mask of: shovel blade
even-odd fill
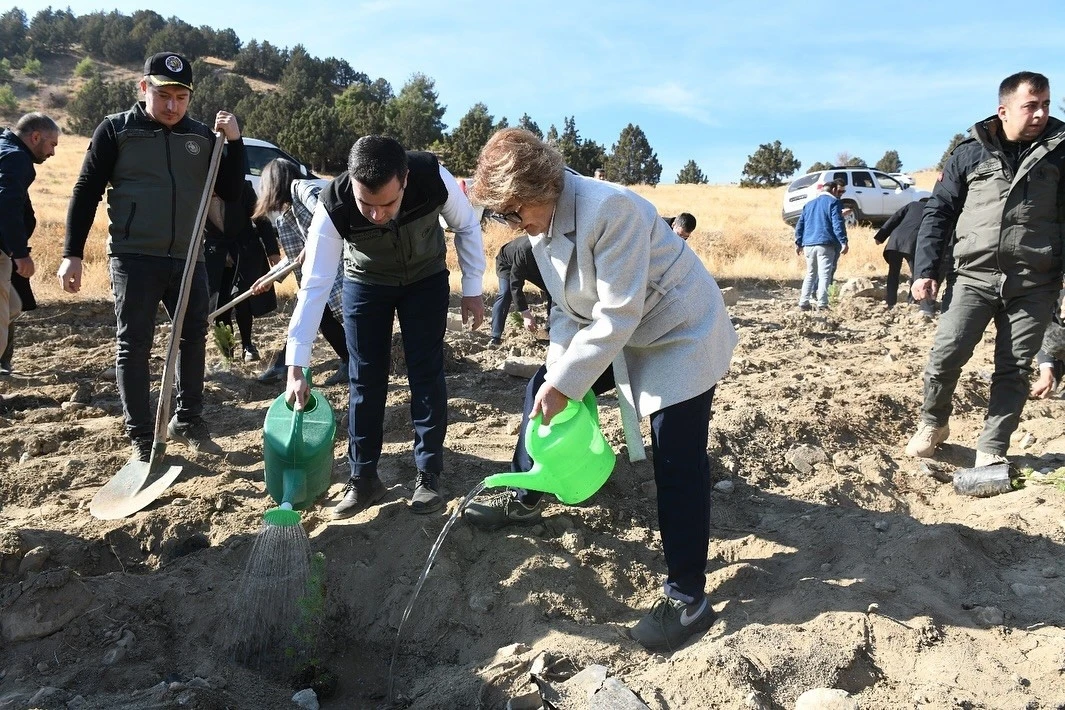
[[[183,469],[179,466],[163,467],[159,465],[154,473],[151,463],[139,461],[130,461],[111,478],[96,494],[90,504],[90,513],[98,519],[111,520],[127,517],[141,510],[159,497],[176,479]]]

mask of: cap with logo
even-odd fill
[[[193,86],[191,64],[181,55],[171,52],[162,52],[153,55],[145,61],[144,73],[150,82],[156,86],[177,85],[192,90]]]

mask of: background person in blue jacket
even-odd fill
[[[816,290],[817,307],[823,309],[828,307],[828,290],[832,283],[839,256],[848,252],[847,234],[840,199],[845,189],[845,184],[838,180],[824,184],[823,193],[805,205],[796,226],[796,254],[806,257],[807,271],[802,286],[799,302],[799,310],[809,310]]]

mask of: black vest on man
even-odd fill
[[[437,158],[432,153],[408,151],[408,176],[399,211],[394,219],[383,225],[376,225],[362,215],[355,202],[349,172],[340,173],[322,192],[320,200],[338,233],[345,240],[344,259],[345,277],[359,282],[379,285],[402,286],[416,282],[445,270],[445,235],[439,219],[440,213],[449,195],[441,176]]]

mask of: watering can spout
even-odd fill
[[[491,487],[506,487],[519,488],[533,490],[543,490],[541,487],[544,480],[538,470],[538,466],[534,466],[533,470],[528,472],[504,472],[491,475],[484,479],[484,485],[486,488]]]
[[[535,465],[527,472],[508,472],[491,475],[484,480],[485,487],[507,486],[551,493],[565,504],[578,504],[590,497],[605,483],[613,469],[616,457],[599,428],[597,408],[594,393],[590,392],[581,400],[571,400],[565,409],[554,417],[549,425],[544,425],[540,414],[531,418],[525,431],[525,446]]]
[[[302,501],[306,496],[306,477],[304,473],[301,469],[284,469],[282,476],[283,484],[282,505],[288,505],[291,509],[293,501]]]

